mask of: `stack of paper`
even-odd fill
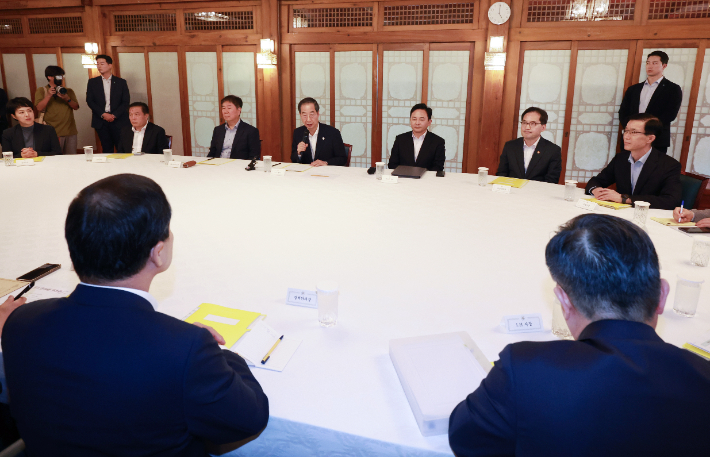
[[[682,346],[686,349],[710,361],[710,332],[706,333],[696,340],[686,343]]]
[[[506,177],[498,177],[488,184],[495,184],[509,186],[516,188],[520,188],[526,185],[530,180],[514,178]]]
[[[617,210],[625,208],[629,208],[633,205],[628,204],[625,204],[614,202],[598,200],[594,198],[588,198],[585,200],[591,201],[601,206],[608,208]]]

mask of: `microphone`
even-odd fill
[[[375,174],[376,168],[377,167],[369,167],[367,170],[367,174],[371,175]]]

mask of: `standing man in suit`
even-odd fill
[[[453,410],[449,424],[449,443],[456,456],[607,456],[705,456],[710,448],[707,420],[710,407],[710,364],[697,355],[663,341],[654,330],[663,311],[669,291],[669,283],[660,277],[658,256],[648,235],[632,222],[608,215],[586,213],[566,223],[547,245],[545,254],[547,266],[556,285],[554,292],[561,304],[564,318],[575,341],[521,342],[508,345],[479,387]]]
[[[330,165],[344,166],[347,162],[347,153],[339,130],[326,124],[319,123],[319,105],[317,101],[309,96],[298,102],[298,110],[302,121],[304,125],[295,129],[293,135],[291,161],[295,163],[309,164],[315,167]]]
[[[216,444],[232,443],[257,434],[266,426],[269,414],[268,400],[242,357],[220,347],[225,340],[212,328],[187,323],[157,311],[158,303],[149,291],[153,278],[168,269],[172,261],[174,236],[170,229],[171,208],[160,186],[147,177],[131,174],[117,174],[98,181],[82,190],[70,204],[64,229],[72,263],[81,282],[68,297],[40,300],[17,308],[6,320],[1,339],[12,412],[29,455],[59,455],[76,456],[117,455],[206,456],[205,442]]]
[[[131,125],[123,128],[120,141],[117,148],[118,152],[127,154],[132,153],[143,152],[149,154],[162,154],[164,149],[168,149],[168,142],[165,131],[162,127],[156,125],[149,121],[150,114],[148,105],[142,102],[135,102],[130,104],[129,109],[129,120]]]
[[[18,124],[3,131],[2,136],[2,151],[13,151],[13,158],[32,158],[40,156],[48,156],[61,154],[61,149],[58,137],[55,130],[52,126],[35,123],[34,107],[31,101],[24,97],[18,97],[13,99],[8,103],[7,107],[13,118],[18,121]]]
[[[624,96],[619,111],[620,126],[625,129],[631,115],[642,113],[652,114],[662,122],[663,128],[653,145],[659,152],[666,153],[670,143],[670,125],[676,118],[682,102],[682,91],[680,86],[670,81],[663,76],[663,71],[667,66],[669,59],[668,55],[662,51],[654,51],[647,56],[646,65],[647,80],[629,87]]]
[[[586,193],[592,195],[599,200],[632,204],[637,200],[648,202],[652,208],[672,210],[680,203],[682,190],[680,180],[681,166],[678,161],[651,146],[662,130],[662,125],[659,119],[649,114],[637,114],[630,117],[623,134],[624,146],[631,153],[622,152],[616,155],[606,167],[596,176],[590,179],[586,187]],[[616,190],[605,188],[616,183]]]
[[[233,95],[227,95],[221,101],[221,113],[225,123],[214,128],[211,142],[208,157],[216,157],[236,159],[250,160],[255,158],[259,159],[261,155],[261,143],[258,129],[245,122],[240,119],[243,103],[241,98]]]
[[[561,148],[555,144],[541,137],[541,133],[546,129],[548,115],[546,111],[537,107],[528,107],[521,116],[521,131],[522,137],[505,143],[496,175],[501,176],[532,180],[557,184],[561,173]]]
[[[445,153],[445,139],[427,130],[432,122],[432,109],[422,102],[413,106],[410,112],[410,124],[412,131],[401,134],[396,137],[393,145],[388,163],[389,169],[395,169],[400,165],[421,167],[431,171],[443,171],[446,158]]]
[[[121,130],[125,127],[130,125],[128,118],[128,109],[130,101],[130,95],[126,80],[112,75],[112,58],[107,55],[98,55],[96,59],[100,76],[88,80],[86,101],[92,112],[92,120],[91,127],[95,129],[99,137],[103,153],[113,153],[120,141]]]

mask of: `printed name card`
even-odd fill
[[[542,318],[540,313],[534,314],[504,316],[502,324],[506,333],[540,332],[544,330],[542,322]]]
[[[513,187],[505,185],[495,184],[492,187],[492,191],[496,193],[509,194],[510,194],[511,190],[511,188]]]
[[[307,307],[312,308],[317,308],[317,293],[314,291],[291,288],[289,288],[288,291],[286,304],[291,305]]]
[[[398,176],[387,175],[383,175],[382,178],[382,183],[389,183],[391,184],[398,183]]]
[[[92,163],[107,163],[107,158],[105,157],[93,157],[92,159]]]
[[[179,161],[172,160],[168,162],[168,167],[175,168],[180,168],[182,167],[182,163],[183,162]]]
[[[19,159],[15,161],[15,165],[18,166],[34,166],[35,163],[33,159],[31,158],[27,159]]]
[[[271,175],[274,176],[285,176],[286,170],[284,169],[272,169],[271,171]]]
[[[591,211],[594,211],[599,205],[591,201],[590,201],[583,199],[579,199],[576,204],[575,206],[579,208]]]

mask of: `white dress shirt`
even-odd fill
[[[133,153],[141,152],[142,148],[142,144],[147,126],[147,122],[141,129],[137,131],[133,126],[132,130],[134,134],[133,138],[132,149]]]
[[[640,95],[639,108],[639,113],[645,113],[647,109],[649,103],[655,91],[663,78],[663,76],[652,84],[648,84],[648,79],[645,81]]]
[[[224,139],[220,156],[222,158],[230,158],[234,140],[236,135],[237,130],[241,120],[238,120],[234,127],[230,129],[227,122],[225,126],[226,131]]]
[[[524,162],[525,172],[527,172],[528,167],[531,160],[539,142],[541,137],[538,137],[538,140],[530,146],[527,146],[527,145],[524,140],[523,146],[524,148]]]
[[[105,112],[110,113],[111,108],[110,103],[110,97],[111,85],[112,75],[108,77],[110,78],[105,78],[102,76],[103,87],[105,96]]]
[[[81,285],[84,285],[89,287],[93,287],[109,289],[115,289],[124,291],[132,293],[137,295],[143,298],[149,302],[153,308],[157,311],[159,305],[156,299],[148,292],[136,289],[119,287],[102,286],[84,283],[80,282]]]
[[[416,161],[426,135],[427,131],[426,131],[418,138],[416,137],[414,133],[412,133],[412,135],[414,146],[414,159],[416,163]]]
[[[312,136],[309,132],[309,141],[312,153],[312,160],[315,161],[316,148],[319,130],[319,125],[316,130]]]

